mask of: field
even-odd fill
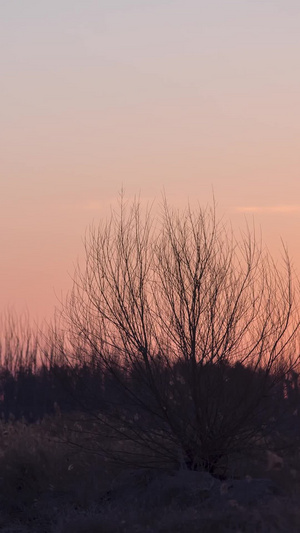
[[[152,470],[141,467],[133,469],[111,463],[106,457],[86,451],[92,444],[92,436],[82,431],[85,419],[79,412],[68,418],[58,411],[55,416],[49,416],[34,424],[27,424],[24,420],[1,422],[0,492],[1,500],[0,528],[3,533],[43,532],[48,533],[179,532],[286,532],[298,532],[300,528],[300,453],[288,453],[280,457],[266,450],[259,455],[235,459],[229,469],[230,475],[223,481],[203,472],[196,472],[185,470]]]

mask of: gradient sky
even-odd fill
[[[129,198],[138,192],[144,200],[159,199],[163,188],[171,203],[184,204],[188,198],[204,204],[211,200],[213,189],[220,212],[225,212],[236,225],[243,225],[245,216],[256,221],[271,251],[279,249],[281,236],[286,242],[298,273],[300,269],[300,77],[299,61],[300,43],[300,0],[0,0],[1,123],[0,228],[0,311],[12,305],[18,312],[26,308],[33,317],[50,317],[58,300],[71,286],[70,276],[82,251],[82,239],[87,225],[105,215],[111,203],[115,203],[122,185]]]

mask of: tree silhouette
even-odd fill
[[[65,350],[65,361],[71,366],[91,362],[101,369],[114,388],[103,412],[94,412],[99,438],[95,429],[94,439],[103,451],[118,460],[152,466],[184,463],[188,468],[203,469],[216,474],[231,454],[242,452],[266,441],[274,429],[272,402],[286,376],[299,362],[299,352],[297,336],[300,322],[297,305],[299,290],[294,280],[287,251],[283,248],[283,269],[279,268],[249,228],[237,239],[224,223],[217,221],[215,207],[193,210],[189,206],[183,211],[171,210],[165,198],[160,212],[156,217],[136,200],[128,205],[122,198],[119,210],[98,227],[91,227],[85,238],[86,263],[83,268],[78,267],[74,277],[74,285],[63,310],[64,325],[67,329],[69,350]],[[102,438],[106,427],[108,439]]]

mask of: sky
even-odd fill
[[[1,73],[0,96],[0,313],[9,308],[19,312],[26,310],[36,319],[48,319],[71,287],[74,268],[83,251],[83,237],[87,226],[108,215],[110,205],[115,205],[122,187],[128,199],[137,194],[145,201],[159,200],[164,190],[171,204],[184,205],[189,200],[205,205],[215,196],[218,211],[230,219],[235,227],[243,226],[246,220],[254,220],[271,252],[277,254],[283,238],[298,273],[300,265],[300,70],[298,66],[300,47],[300,0],[69,0],[0,0],[0,57]]]

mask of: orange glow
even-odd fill
[[[214,191],[219,214],[231,219],[235,229],[254,219],[262,231],[264,241],[276,255],[283,240],[287,245],[297,272],[300,268],[300,159],[299,140],[300,108],[299,104],[300,72],[296,67],[300,42],[299,26],[300,4],[292,0],[286,0],[282,9],[277,2],[224,2],[220,0],[202,3],[195,0],[145,3],[116,0],[109,2],[58,0],[41,4],[28,0],[24,6],[21,2],[6,2],[2,9],[1,49],[2,81],[0,90],[3,112],[1,116],[0,237],[1,254],[0,310],[12,305],[18,310],[25,308],[35,317],[50,317],[56,304],[70,286],[75,263],[83,253],[82,238],[87,226],[107,214],[123,186],[128,197],[139,194],[142,200],[159,202],[164,190],[171,204],[182,205],[188,201],[208,204]]]

